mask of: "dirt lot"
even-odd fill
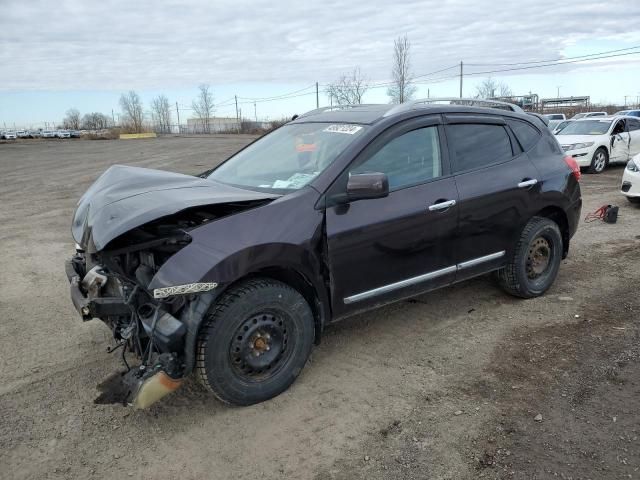
[[[547,478],[584,479],[640,478],[640,296],[640,213],[617,193],[622,167],[611,168],[602,175],[583,177],[584,212],[610,202],[621,206],[618,224],[582,223],[553,288],[542,298],[524,301],[505,296],[488,278],[481,278],[363,315],[330,327],[303,374],[290,390],[274,400],[248,408],[229,408],[212,399],[193,382],[148,411],[135,411],[116,405],[93,405],[97,383],[121,366],[118,356],[105,351],[110,332],[98,321],[82,323],[71,306],[62,262],[74,250],[68,227],[76,199],[108,165],[120,163],[194,173],[204,170],[244,144],[250,137],[209,137],[119,141],[46,141],[0,145],[0,444],[0,477],[4,479],[81,478],[229,479],[270,478],[323,479],[463,479],[488,478],[543,479]]]

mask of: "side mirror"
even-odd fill
[[[368,173],[350,174],[347,185],[347,197],[349,201],[364,199],[370,199],[386,197],[389,193],[389,184],[387,175],[383,173],[375,172]]]

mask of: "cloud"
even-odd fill
[[[587,41],[626,42],[639,40],[640,2],[587,0],[576,1],[526,0],[507,2],[480,0],[394,1],[328,0],[320,2],[245,0],[205,2],[153,1],[91,1],[17,2],[3,9],[0,19],[0,89],[6,91],[43,90],[107,90],[177,88],[201,83],[228,84],[243,82],[313,83],[330,81],[358,65],[371,80],[386,80],[389,76],[393,38],[407,32],[412,44],[414,74],[420,74],[449,66],[463,60],[467,63],[502,63],[559,58],[567,47]],[[552,67],[557,71],[580,68],[580,64]],[[549,73],[551,68],[526,72]]]

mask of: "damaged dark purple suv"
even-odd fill
[[[222,401],[244,406],[271,398],[288,388],[299,374],[328,322],[492,271],[508,293],[525,298],[539,296],[551,286],[577,226],[581,208],[579,169],[573,160],[564,156],[561,148],[540,119],[523,113],[464,105],[437,105],[414,102],[398,106],[374,105],[311,111],[251,144],[220,165],[198,177],[118,165],[105,172],[80,199],[71,227],[78,251],[66,265],[73,303],[85,321],[98,317],[111,327],[117,346],[139,357],[139,364],[118,378],[127,402],[144,408],[174,390],[191,372]]]

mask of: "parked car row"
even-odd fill
[[[80,138],[81,135],[93,133],[89,131],[69,130],[18,130],[16,131],[4,131],[0,132],[0,138],[4,139],[31,138]]]

